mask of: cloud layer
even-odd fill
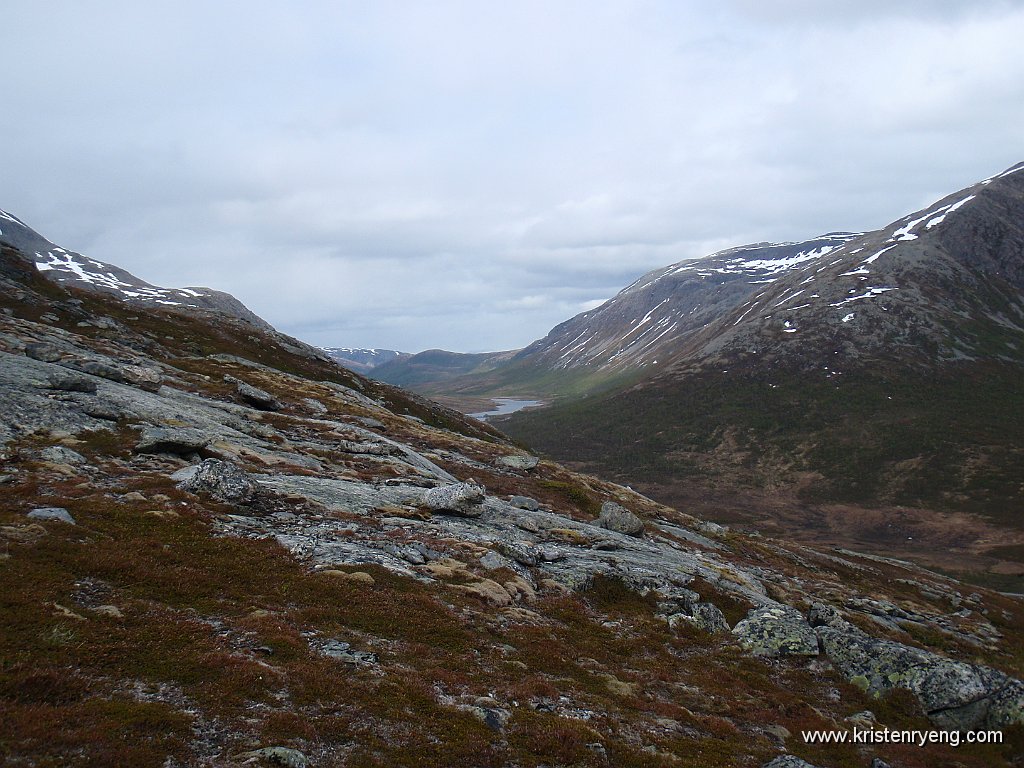
[[[524,346],[553,325],[609,296],[649,269],[745,242],[803,238],[833,229],[871,229],[1024,158],[1024,56],[1024,2],[752,2],[336,2],[56,2],[13,0],[5,12],[1,129],[4,159],[0,205],[62,245],[123,266],[153,283],[210,286],[232,292],[277,326],[316,344],[417,350],[429,347],[474,351]]]

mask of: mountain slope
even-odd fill
[[[512,435],[547,452],[644,488],[668,502],[694,498],[699,486],[789,493],[796,502],[900,505],[979,513],[1018,529],[1024,524],[1017,511],[1024,494],[1024,417],[1024,173],[1021,164],[876,231],[851,238],[827,252],[793,265],[733,304],[724,304],[700,326],[693,325],[628,385],[605,394],[516,415],[498,423]],[[642,306],[659,307],[653,292],[678,266],[652,274],[651,298]],[[691,264],[687,271],[710,275],[717,256]]]
[[[0,244],[8,245],[33,260],[40,272],[52,281],[84,290],[111,294],[143,306],[160,306],[177,308],[184,311],[207,310],[241,319],[265,330],[272,329],[266,322],[229,294],[207,288],[192,288],[170,289],[157,287],[136,277],[122,268],[93,259],[55,245],[23,223],[20,219],[0,209]]]
[[[866,766],[876,757],[908,768],[952,764],[973,768],[1012,764],[1022,758],[1024,620],[1018,601],[901,563],[730,533],[613,484],[529,457],[488,426],[342,368],[311,348],[251,324],[52,281],[33,256],[6,245],[0,251],[0,760],[4,765],[247,766],[587,766],[654,767],[759,766],[786,753],[826,766]],[[906,729],[1004,729],[1003,745],[808,744],[799,731],[872,725]]]

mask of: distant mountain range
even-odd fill
[[[331,357],[345,367],[364,375],[370,375],[376,368],[391,362],[411,357],[410,353],[384,349],[376,349],[337,347],[322,347],[321,349]]]

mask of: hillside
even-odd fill
[[[324,347],[323,350],[333,359],[345,367],[363,375],[367,375],[376,368],[393,361],[409,358],[409,353],[383,349],[368,349],[341,347]]]
[[[877,767],[876,759],[899,768],[1012,765],[1024,758],[1024,611],[1019,600],[895,561],[731,532],[607,482],[530,456],[486,425],[336,365],[321,352],[227,311],[184,309],[61,279],[10,242],[0,249],[0,687],[0,763],[13,766],[624,766]],[[946,744],[813,744],[802,731],[885,727],[943,730]],[[1001,744],[949,744],[981,728],[1000,730]]]

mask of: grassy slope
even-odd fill
[[[1024,386],[1017,365],[961,363],[948,366],[942,375],[898,374],[851,372],[831,378],[777,371],[767,374],[705,372],[671,383],[624,390],[601,398],[567,402],[553,408],[513,415],[499,425],[510,435],[557,458],[578,460],[622,482],[670,482],[675,478],[699,475],[743,487],[765,487],[809,471],[818,478],[801,489],[805,500],[922,505],[980,513],[1015,526],[1024,524],[1018,513],[1024,469]]]

